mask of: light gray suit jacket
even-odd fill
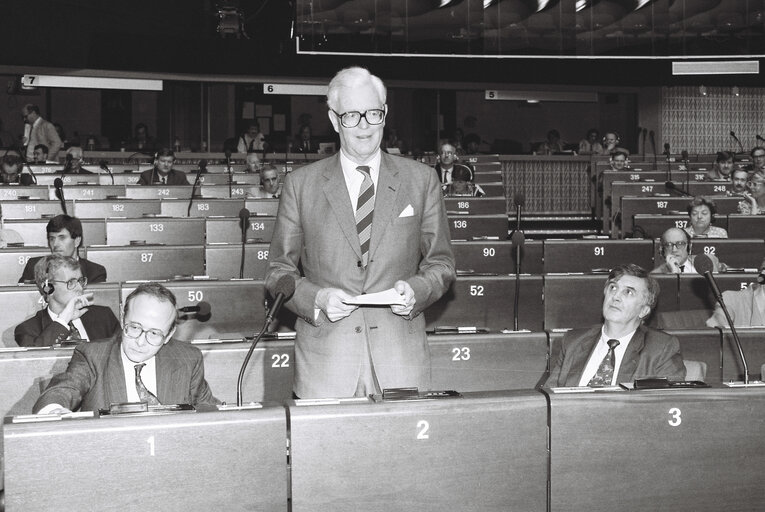
[[[270,250],[266,284],[271,293],[280,276],[291,275],[297,280],[295,295],[285,305],[298,315],[294,392],[301,397],[353,396],[362,366],[362,351],[368,333],[372,359],[381,388],[412,386],[430,389],[430,359],[422,311],[442,296],[456,277],[445,210],[438,178],[431,168],[411,160],[382,152],[371,235],[368,267],[361,268],[361,251],[352,207],[342,171],[339,154],[298,169],[286,176]],[[331,323],[322,312],[314,321],[314,305],[317,292],[324,287],[340,288],[353,295],[383,291],[392,287],[397,280],[406,280],[415,292],[416,303],[409,319],[393,314],[390,307],[360,307],[348,317]]]

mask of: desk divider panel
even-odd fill
[[[17,219],[38,219],[52,217],[63,213],[60,201],[25,199],[27,200],[7,200],[2,201],[3,218],[6,220]],[[65,201],[67,211],[71,215],[74,210],[74,202],[70,200]]]
[[[497,240],[506,240],[508,236],[508,219],[506,214],[499,215],[448,215],[448,220],[451,238],[453,240],[473,240],[477,238],[483,238],[492,237]]]
[[[730,238],[765,238],[765,216],[759,215],[750,215],[728,214],[728,234]]]
[[[241,244],[241,237],[242,231],[240,225],[240,219],[237,217],[208,217],[205,221],[206,240],[208,244],[222,243]],[[248,243],[256,242],[259,243],[270,243],[277,217],[256,216],[252,214],[249,218],[249,225],[247,229],[246,235]]]
[[[206,276],[217,279],[238,279],[241,262],[241,244],[209,244],[205,246]],[[249,279],[264,280],[268,262],[269,243],[247,243],[245,247],[245,253],[244,278]]]
[[[73,353],[73,347],[57,349],[47,348],[32,348],[14,351],[8,351],[0,350],[0,381],[3,391],[0,395],[0,416],[31,414],[33,406],[50,381],[52,377],[65,371]]]
[[[80,219],[91,218],[96,218],[100,219],[113,217],[122,218],[140,218],[150,214],[160,214],[160,202],[156,199],[122,199],[118,199],[83,201],[75,203],[74,215]]]
[[[597,269],[611,269],[619,264],[630,263],[635,263],[648,270],[653,269],[653,240],[610,240],[606,239],[590,240],[561,240],[549,239],[544,241],[544,273],[580,272],[591,272]]]
[[[31,199],[42,200],[49,200],[49,188],[44,185],[31,185],[29,186],[24,186],[0,187],[0,201],[19,200],[27,200]]]
[[[463,398],[374,403],[361,399],[316,405],[290,405],[292,481],[292,510],[296,512],[317,511],[349,512],[361,509],[371,512],[398,510],[430,512],[479,510],[485,512],[516,510],[527,512],[547,510],[547,405],[540,393],[528,391],[506,391],[483,393],[466,393]],[[519,442],[508,442],[508,433]]]
[[[123,510],[139,508],[167,511],[213,510],[223,508],[227,510],[284,511],[288,509],[287,469],[285,445],[286,415],[283,406],[248,410],[138,416],[117,416],[49,422],[12,424],[7,420],[4,426],[6,501],[7,510]],[[61,471],[61,462],[65,459],[67,470]],[[97,482],[97,485],[83,485],[83,482]]]
[[[690,360],[701,361],[707,364],[706,382],[714,386],[722,383],[723,354],[722,347],[723,339],[722,334],[719,329],[704,328],[702,329],[667,329],[665,332],[678,338],[682,355],[684,360]]]
[[[25,246],[32,246],[47,247],[47,236],[46,227],[50,219],[27,219],[25,220],[10,220],[5,222],[5,228],[13,230],[17,232],[22,236]],[[82,246],[86,247],[90,245],[102,245],[106,243],[106,233],[104,220],[100,219],[81,219],[83,231],[83,237]]]
[[[244,207],[244,200],[240,198],[228,199],[193,199],[189,215],[189,198],[184,199],[166,199],[161,200],[161,214],[174,217],[187,217],[234,216],[238,217],[239,211]]]
[[[477,240],[475,241],[453,241],[451,245],[455,258],[457,270],[467,273],[514,274],[516,253],[511,241],[504,240],[500,241]],[[521,249],[522,266],[521,272],[527,274],[542,274],[542,241],[527,241]]]
[[[121,247],[89,247],[88,252],[88,259],[102,265],[106,268],[108,281],[113,282],[144,280],[156,280],[171,279],[177,276],[200,276],[205,274],[204,246],[200,245],[168,246],[150,245],[137,245]]]
[[[251,215],[276,216],[278,211],[279,203],[279,199],[256,199],[248,198],[245,202],[245,207],[250,211]],[[238,212],[233,215],[238,217]]]
[[[21,248],[8,248],[0,249],[0,285],[14,285],[18,283],[27,262],[30,258],[49,255],[51,251],[46,247],[23,247]]]
[[[707,254],[716,256],[721,262],[732,268],[758,268],[765,252],[765,240],[761,238],[759,239],[745,239],[700,238],[692,240],[691,254]],[[663,262],[664,258],[659,254],[660,244],[657,239],[654,258],[658,262]]]
[[[192,189],[190,185],[158,185],[139,185],[126,187],[126,197],[130,199],[184,199],[187,201],[191,197]],[[191,179],[193,182],[193,175]]]
[[[455,214],[492,215],[506,215],[506,202],[504,197],[444,197],[444,201],[446,210],[449,215]]]
[[[705,310],[708,314],[707,318],[711,315],[715,307],[716,303],[714,296],[705,278],[699,275],[692,275],[684,274],[679,276],[679,283],[678,308],[680,311],[695,310]],[[738,290],[752,282],[756,281],[756,274],[737,273],[715,273],[714,276],[721,292],[728,290]]]
[[[544,330],[588,327],[602,321],[603,292],[608,276],[607,272],[597,274],[545,274],[544,279]]]
[[[201,245],[205,243],[205,226],[204,219],[198,218],[184,218],[152,217],[154,218],[130,219],[106,219],[106,237],[109,246],[128,246],[132,243],[139,242],[144,244],[191,245]]]
[[[736,327],[736,331],[739,337],[747,362],[750,380],[762,380],[761,369],[765,361],[765,327]],[[744,372],[740,357],[731,332],[729,328],[723,328],[722,350],[723,382],[736,381],[743,381]]]
[[[493,333],[506,329],[513,329],[513,319],[515,288],[515,276],[459,276],[446,294],[424,311],[427,329],[432,330],[441,327],[470,327],[483,328]],[[543,309],[541,304],[542,290],[542,276],[529,276],[525,275],[520,277],[519,314],[519,328],[534,331],[541,331],[543,322]]]
[[[676,228],[683,229],[688,226],[688,215],[684,214],[677,214],[673,215],[665,214],[636,214],[633,218],[633,226],[636,231],[639,227],[642,231],[641,235],[647,239],[659,239],[664,232],[670,228]],[[715,224],[720,227],[724,227],[720,222],[723,217],[719,217]],[[635,236],[639,236],[636,232]]]
[[[765,391],[761,389],[700,389],[573,393],[548,393],[550,400],[550,512],[584,511],[603,512],[617,510],[629,512],[684,510],[698,512],[716,512],[722,510],[758,510],[765,499],[761,468],[765,465],[765,447],[760,426],[765,422]]]
[[[524,332],[515,332],[506,334],[431,334],[428,338],[432,363],[431,378],[431,388],[436,390],[451,389],[461,392],[502,390],[507,389],[533,389],[548,368],[548,338],[545,332],[528,333]]]
[[[53,187],[56,179],[61,179],[65,187],[79,185],[96,185],[100,183],[99,174],[68,174],[64,175],[56,173],[57,174],[39,174],[36,176],[38,185],[51,186]]]
[[[82,184],[67,186],[63,189],[66,200],[104,200],[110,198],[125,197],[125,185],[100,185],[96,183],[91,185]],[[57,200],[55,188],[49,187],[49,200]]]

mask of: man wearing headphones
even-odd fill
[[[610,158],[609,162],[610,162],[611,171],[623,171],[629,168],[629,153],[627,150],[619,148],[612,152]]]
[[[174,151],[168,148],[162,148],[155,156],[154,166],[152,169],[142,172],[137,183],[139,185],[191,185],[187,179],[186,174],[173,168],[175,157]]]
[[[473,178],[473,173],[470,167],[458,162],[459,158],[455,146],[449,142],[445,142],[440,145],[438,156],[438,160],[435,166],[435,169],[441,183],[442,191],[446,192],[453,181],[453,176],[456,168],[461,168],[466,169],[470,176],[470,182]]]
[[[17,326],[14,334],[17,345],[27,347],[43,347],[70,341],[88,341],[111,337],[119,328],[119,322],[109,307],[93,305],[93,293],[86,292],[87,279],[83,277],[79,263],[73,258],[53,254],[40,259],[35,266],[35,283],[47,304],[46,308],[37,312],[35,316]]]
[[[103,266],[78,256],[83,240],[83,230],[81,221],[75,217],[61,214],[54,217],[49,221],[46,227],[48,246],[52,254],[70,257],[78,261],[83,275],[87,278],[89,283],[96,283],[105,282],[107,278],[106,270]],[[33,282],[35,278],[35,265],[42,257],[29,258],[18,283]]]
[[[690,254],[692,248],[692,244],[690,236],[683,230],[679,228],[670,228],[663,233],[661,238],[660,253],[665,260],[665,262],[653,269],[651,273],[697,274],[694,264],[695,255]],[[727,267],[724,263],[720,263],[714,254],[707,254],[713,264],[713,272],[725,271]]]
[[[617,149],[620,142],[619,134],[615,132],[606,132],[603,137],[602,144],[604,148],[604,153],[610,153]]]

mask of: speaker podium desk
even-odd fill
[[[10,417],[4,423],[5,477],[5,498],[7,510],[57,511],[62,510],[153,510],[186,512],[193,510],[251,510],[266,511],[287,510],[286,421],[285,409],[279,406],[248,410],[180,413],[166,415],[120,416],[52,421],[37,423],[13,423]]]
[[[564,394],[549,392],[551,436],[550,511],[685,511],[702,512],[761,510],[765,497],[763,470],[765,463],[765,444],[762,440],[762,426],[765,421],[765,388],[738,389],[711,388],[703,389],[597,392]]]
[[[366,400],[331,402],[320,405],[291,405],[290,410],[292,481],[292,510],[296,512],[317,511],[348,512],[362,510],[372,512],[393,511],[441,512],[445,510],[495,512],[513,510],[528,512],[547,510],[547,404],[541,393],[530,391],[500,391],[485,393],[465,393],[463,398],[374,403]]]

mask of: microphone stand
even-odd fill
[[[718,295],[717,290],[717,286],[710,271],[705,271],[704,276],[713,292],[718,303],[721,307],[727,322],[731,330],[738,353],[741,360],[744,372],[744,386],[748,385],[749,383],[748,365],[744,354],[743,349],[732,319],[722,298],[722,295]]]
[[[247,219],[240,215],[240,218],[242,222],[241,233],[242,231],[241,242],[241,254],[240,263],[239,278],[242,279],[244,278],[244,272],[246,249],[246,241],[247,233],[249,225],[249,213]]]
[[[270,323],[270,319],[267,317],[264,325],[253,341],[247,353],[239,373],[237,384],[237,407],[242,407],[242,385],[245,371],[254,350],[260,340],[266,331]]]
[[[232,180],[233,182],[231,163],[230,154],[226,152],[226,160],[228,176],[228,184],[229,198],[232,198]]]

